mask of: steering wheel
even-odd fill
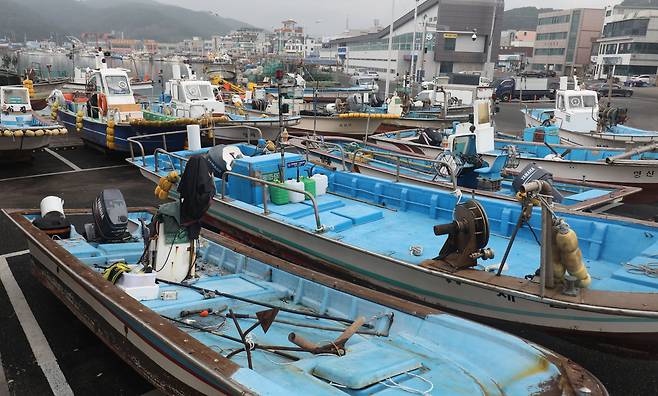
[[[576,107],[581,105],[581,99],[578,97],[572,97],[571,99],[570,97],[570,102],[571,106]]]

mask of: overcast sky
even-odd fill
[[[349,19],[349,28],[366,28],[372,26],[374,19],[379,19],[382,25],[388,25],[391,18],[391,0],[209,0],[157,0],[165,3],[178,5],[197,10],[206,10],[216,12],[220,15],[240,20],[262,28],[270,30],[280,25],[280,21],[291,18],[303,25],[309,34],[317,36],[329,36],[343,31]],[[586,7],[603,7],[608,4],[621,2],[618,0],[553,0],[549,2],[545,0],[505,0],[506,9],[528,6],[563,8]],[[396,6],[396,17],[412,9],[414,4],[414,0],[395,0]]]

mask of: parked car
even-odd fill
[[[618,84],[612,84],[612,96],[618,96],[629,97],[633,95],[633,90]],[[609,91],[609,87],[608,83],[598,83],[589,86],[588,89],[596,91],[599,97],[604,97],[608,95]]]
[[[655,85],[656,80],[656,76],[652,75],[648,75],[635,75],[630,78],[623,84],[629,86],[642,87],[651,85]]]
[[[375,79],[375,80],[379,80],[379,76],[378,72],[371,70],[369,70],[362,74],[365,76],[371,77]]]

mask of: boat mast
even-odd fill
[[[391,0],[391,21],[389,29],[389,36],[388,47],[387,62],[386,79],[384,100],[387,101],[389,94],[390,81],[391,59],[392,47],[393,31],[393,27],[395,19],[395,0]]]

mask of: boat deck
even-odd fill
[[[250,341],[260,345],[290,346],[290,333],[319,344],[330,343],[348,326],[333,319],[309,317],[303,313],[313,313],[352,320],[365,316],[367,326],[348,340],[344,357],[327,353],[313,354],[303,351],[287,351],[277,354],[258,349],[251,353],[254,370],[235,378],[269,395],[289,395],[291,388],[312,395],[334,395],[407,394],[397,384],[420,391],[450,390],[450,394],[499,394],[524,395],[554,381],[560,369],[546,361],[541,351],[504,333],[449,315],[438,313],[421,318],[365,300],[293,275],[236,252],[228,247],[203,240],[196,274],[201,277],[192,285],[208,291],[217,290],[226,295],[212,295],[180,285],[160,285],[160,291],[176,291],[176,300],[155,299],[141,302],[147,307],[166,318],[174,319],[179,328],[223,356],[241,349],[241,344],[219,336],[241,337],[228,310],[233,310],[242,331],[255,323],[257,313],[267,309],[262,305],[239,301],[244,298],[302,313],[279,312],[276,320],[266,332],[259,326],[251,334]],[[99,272],[120,258],[131,264],[136,263],[143,251],[143,243],[139,241],[116,244],[90,244],[74,230],[71,237],[56,242],[84,263]],[[247,355],[243,352],[231,357],[232,361],[243,367],[248,365]],[[184,312],[200,310],[212,311],[207,317]],[[135,224],[138,218],[148,217],[145,213],[132,213],[131,218]],[[335,206],[334,200],[324,200],[326,206]],[[132,234],[140,235],[138,227]]]

